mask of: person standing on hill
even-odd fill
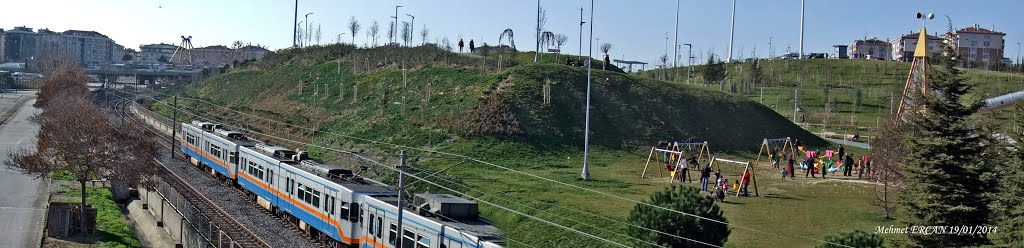
[[[464,44],[465,46],[464,41],[464,40],[460,38],[459,43],[458,41],[459,51],[461,53],[463,52]]]
[[[472,54],[473,53],[475,52],[475,46],[474,41],[472,38],[469,43],[469,47]]]
[[[704,167],[701,171],[701,177],[700,181],[702,188],[703,191],[708,191],[708,186],[709,180],[711,173],[711,169],[710,165]]]

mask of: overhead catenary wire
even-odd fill
[[[264,133],[247,130],[250,132],[292,143],[301,144],[351,155],[363,160],[380,166],[412,177],[416,179],[455,193],[509,212],[544,223],[564,229],[592,238],[622,247],[629,247],[629,246],[613,241],[588,233],[577,230],[548,220],[542,218],[527,214],[493,203],[483,200],[463,192],[457,191],[439,184],[429,181],[424,178],[408,172],[402,172],[383,163],[366,157],[354,152],[336,149],[300,141],[291,140]],[[186,114],[199,118],[205,117],[186,110],[169,106]],[[236,125],[230,125],[242,129],[246,129]]]
[[[644,205],[657,209],[687,216],[744,230],[787,239],[797,239],[792,237],[726,222],[705,217],[644,202],[632,199],[597,190],[586,188],[576,185],[563,182],[514,169],[504,166],[481,160],[470,156],[423,148],[409,146],[387,142],[374,140],[348,135],[316,130],[306,127],[287,123],[244,112],[221,106],[198,98],[184,97],[178,96],[181,98],[200,102],[240,114],[288,126],[340,137],[396,147],[463,158],[471,161],[524,175],[530,177],[568,187],[601,195],[637,204]],[[843,247],[851,247],[848,246],[802,235],[794,235],[798,238]],[[165,93],[157,93],[169,96],[171,96]]]

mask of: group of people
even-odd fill
[[[751,182],[751,174],[745,170],[738,183],[738,185],[730,184],[729,180],[721,175],[721,170],[712,170],[712,165],[710,161],[705,166],[701,167],[697,158],[692,154],[685,158],[681,152],[675,156],[669,152],[662,152],[662,160],[667,171],[673,172],[671,180],[684,182],[688,181],[692,183],[692,178],[689,178],[689,171],[691,167],[695,168],[699,168],[701,191],[710,192],[710,195],[720,201],[724,201],[724,196],[729,193],[730,185],[737,188],[734,190],[739,190],[742,196],[748,196],[748,186]],[[666,150],[670,150],[672,146],[672,142],[660,141],[656,148]],[[716,178],[714,185],[710,185],[710,178],[713,173]]]
[[[835,169],[835,171],[842,171],[842,176],[852,177],[854,170],[857,170],[857,177],[862,178],[871,174],[871,159],[867,156],[862,156],[858,159],[853,159],[857,156],[846,152],[845,146],[839,145],[836,151],[827,150],[823,157],[817,150],[805,152],[806,158],[802,163],[802,168],[805,168],[805,178],[809,177],[816,178],[816,174],[820,173],[822,178],[826,179],[830,169]],[[834,165],[839,163],[838,168]],[[793,163],[791,158],[789,163]],[[784,177],[787,172],[783,172]],[[801,146],[800,150],[803,150]]]
[[[459,52],[462,53],[465,45],[464,40],[460,38],[459,42],[458,43],[459,48]],[[471,53],[475,52],[475,48],[476,48],[473,40],[471,39],[469,42],[469,48]]]

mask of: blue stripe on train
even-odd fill
[[[321,219],[298,206],[296,206],[288,201],[280,198],[265,189],[243,177],[239,175],[238,179],[238,183],[245,189],[271,202],[275,206],[284,211],[289,213],[338,241],[342,241],[338,235],[339,231],[338,228],[333,226],[325,220]]]
[[[226,177],[230,178],[230,174],[227,169],[222,166],[214,161],[203,156],[196,151],[188,148],[187,146],[181,145],[181,149],[188,155],[193,158],[195,158],[202,163],[218,172]]]

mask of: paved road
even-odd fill
[[[850,146],[858,147],[861,148],[870,149],[871,147],[869,144],[861,142],[857,142],[844,140],[829,138],[823,138],[824,139],[834,143],[839,144]]]
[[[20,174],[0,164],[0,247],[38,247],[43,229],[43,219],[48,193],[43,180]],[[28,120],[30,116],[41,111],[32,106],[34,99],[28,101],[4,123],[0,127],[0,154],[5,160],[10,152],[24,148],[35,148],[38,126]],[[0,101],[0,104],[12,104],[8,101]]]

